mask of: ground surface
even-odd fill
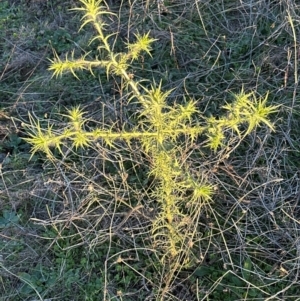
[[[115,128],[130,127],[135,124],[135,103],[128,104],[122,83],[117,77],[108,79],[104,70],[96,70],[93,76],[86,71],[79,74],[80,81],[69,74],[55,80],[47,69],[54,50],[62,57],[74,50],[75,57],[89,51],[91,58],[99,46],[94,42],[87,45],[94,33],[92,28],[85,28],[79,32],[81,14],[68,9],[79,5],[78,1],[44,0],[0,1],[0,268],[0,300],[208,300],[299,300],[300,245],[299,170],[299,116],[298,73],[300,29],[300,5],[295,1],[174,0],[157,2],[151,0],[112,2],[109,9],[119,17],[108,18],[108,30],[118,33],[115,44],[117,50],[124,49],[124,42],[131,40],[136,32],[150,32],[152,37],[158,39],[153,45],[152,57],[145,57],[132,66],[132,74],[137,79],[161,81],[164,89],[174,89],[169,98],[170,103],[181,103],[184,97],[196,99],[199,110],[206,116],[220,116],[222,105],[232,100],[232,94],[244,90],[263,96],[269,91],[268,102],[281,107],[271,117],[277,131],[271,132],[265,128],[259,128],[247,138],[227,157],[200,149],[201,141],[196,141],[194,147],[198,155],[188,153],[184,155],[193,173],[197,175],[203,172],[216,187],[213,203],[202,211],[196,227],[199,238],[194,250],[195,264],[177,272],[164,297],[159,294],[167,280],[165,276],[168,266],[161,266],[155,253],[150,246],[150,224],[156,213],[156,203],[148,197],[155,184],[147,175],[151,161],[141,152],[138,143],[127,150],[121,142],[118,150],[109,151],[98,144],[92,149],[71,153],[66,158],[57,153],[57,161],[51,162],[42,154],[37,153],[31,158],[30,147],[22,138],[28,136],[21,123],[28,123],[28,112],[40,118],[42,125],[64,126],[64,113],[73,106],[80,104],[88,114],[90,127],[104,123]]]

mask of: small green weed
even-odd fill
[[[15,212],[7,210],[4,210],[2,214],[2,217],[0,217],[0,229],[3,228],[9,227],[9,226],[19,222],[19,217]]]

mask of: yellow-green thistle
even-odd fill
[[[57,77],[65,72],[70,72],[77,78],[76,71],[87,70],[91,72],[95,68],[105,68],[108,75],[116,75],[122,78],[131,93],[131,99],[135,98],[140,105],[139,121],[136,127],[129,131],[122,130],[116,133],[110,127],[96,128],[91,131],[86,130],[84,112],[78,107],[71,109],[67,112],[68,122],[66,127],[62,129],[54,129],[50,124],[46,130],[41,128],[40,121],[36,121],[30,114],[29,118],[30,124],[25,126],[30,137],[24,139],[32,145],[32,154],[41,151],[45,152],[48,157],[54,157],[50,148],[56,148],[61,152],[62,145],[67,145],[74,148],[87,147],[100,139],[113,148],[116,140],[123,140],[129,143],[132,139],[139,140],[145,153],[151,158],[150,175],[154,176],[157,182],[157,187],[152,193],[161,208],[157,218],[153,223],[152,235],[156,245],[160,247],[163,255],[162,260],[177,261],[176,257],[183,253],[185,257],[189,258],[191,244],[195,232],[191,229],[196,226],[187,221],[194,220],[192,214],[198,214],[204,204],[212,200],[214,185],[206,182],[203,175],[200,180],[193,177],[181,157],[182,152],[181,145],[178,138],[186,137],[189,144],[199,137],[207,136],[207,146],[215,151],[226,146],[226,133],[230,130],[236,134],[240,139],[251,132],[257,126],[265,125],[273,131],[274,127],[267,116],[276,111],[277,106],[267,106],[267,94],[263,99],[257,98],[253,92],[247,94],[243,91],[235,97],[234,102],[223,107],[228,113],[222,117],[203,118],[197,109],[195,100],[184,101],[180,104],[171,106],[166,103],[171,91],[163,91],[161,82],[157,86],[154,82],[150,89],[130,77],[128,69],[133,60],[137,59],[143,53],[151,54],[151,46],[156,39],[151,38],[149,32],[143,35],[135,34],[136,41],[132,43],[127,43],[124,52],[115,53],[109,43],[112,34],[106,34],[103,16],[110,13],[103,10],[102,1],[88,0],[80,0],[83,6],[76,9],[84,13],[82,27],[90,23],[95,27],[97,33],[95,38],[99,43],[99,49],[105,53],[104,59],[87,60],[85,56],[75,60],[73,51],[70,59],[67,54],[62,61],[56,53],[49,68]],[[246,130],[241,129],[246,125]]]
[[[224,144],[226,130],[230,129],[236,133],[240,139],[247,135],[257,127],[263,124],[270,128],[272,130],[274,130],[274,126],[269,119],[269,115],[276,112],[279,106],[267,106],[268,92],[264,98],[256,98],[255,92],[245,93],[243,89],[239,94],[234,95],[235,101],[222,107],[229,112],[226,116],[219,118],[211,117],[207,119],[208,127],[208,141],[207,145],[215,151]],[[241,130],[241,125],[246,125],[248,130],[244,131]]]

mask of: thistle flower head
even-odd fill
[[[275,130],[274,127],[269,118],[269,115],[273,113],[277,112],[279,105],[275,106],[268,106],[266,105],[269,93],[267,93],[264,99],[261,98],[257,99],[254,94],[253,97],[253,103],[249,104],[251,109],[249,113],[248,113],[246,117],[248,117],[248,128],[245,134],[249,134],[255,127],[261,126],[263,124],[264,124],[270,128],[273,132]]]
[[[75,8],[73,10],[83,11],[85,13],[82,19],[85,19],[80,28],[81,29],[87,24],[91,22],[94,23],[98,23],[99,25],[99,16],[105,14],[112,14],[112,13],[105,11],[105,7],[101,6],[102,0],[79,0],[83,5],[83,7]],[[104,25],[104,24],[105,23],[101,24]]]
[[[136,40],[134,43],[129,43],[128,42],[127,47],[129,51],[129,54],[133,60],[138,58],[140,53],[143,51],[150,55],[151,57],[151,52],[152,48],[151,45],[154,41],[158,40],[149,37],[150,32],[146,33],[148,34],[141,35],[138,33],[139,34],[135,34]]]
[[[41,127],[40,122],[39,120],[35,120],[33,116],[29,114],[30,125],[24,124],[23,125],[26,129],[27,127],[29,138],[25,138],[23,139],[32,145],[31,152],[32,153],[30,159],[31,159],[33,155],[37,152],[43,152],[47,155],[48,159],[53,157],[50,147],[52,147],[56,148],[60,151],[61,151],[61,147],[60,140],[58,140],[52,130],[52,126],[48,124],[48,128],[46,130]]]

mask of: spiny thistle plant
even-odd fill
[[[182,140],[191,145],[198,139],[205,139],[207,147],[215,151],[227,147],[228,133],[234,133],[241,140],[258,126],[264,125],[273,130],[273,126],[268,118],[270,114],[276,111],[277,107],[267,105],[267,96],[258,99],[253,92],[245,93],[243,89],[239,94],[235,95],[235,100],[222,108],[228,112],[221,117],[203,117],[196,107],[196,100],[184,101],[180,104],[169,105],[167,101],[171,91],[163,91],[162,83],[156,84],[154,81],[150,88],[131,77],[129,69],[133,62],[145,53],[151,56],[151,46],[155,41],[149,33],[135,35],[135,42],[127,43],[124,52],[114,52],[111,44],[111,39],[116,33],[106,34],[104,16],[112,13],[105,10],[101,0],[80,0],[82,7],[74,9],[84,13],[81,28],[90,23],[95,27],[96,35],[92,41],[98,40],[101,57],[97,57],[93,60],[88,60],[85,55],[76,60],[73,54],[62,60],[56,53],[49,68],[55,76],[59,76],[66,72],[70,72],[77,78],[76,72],[80,70],[87,70],[93,73],[93,68],[105,68],[107,76],[112,75],[119,76],[125,84],[128,94],[128,101],[136,100],[140,106],[137,125],[130,131],[122,130],[115,132],[110,126],[87,130],[85,113],[79,106],[71,108],[66,115],[69,120],[66,127],[62,129],[53,128],[50,124],[46,129],[41,127],[41,123],[30,115],[30,124],[25,125],[29,137],[24,140],[32,145],[32,154],[42,151],[51,159],[53,155],[53,148],[63,153],[62,146],[67,145],[76,149],[90,147],[100,139],[110,148],[114,148],[116,142],[122,140],[129,144],[132,140],[139,141],[143,150],[151,160],[149,176],[153,176],[156,181],[156,188],[151,194],[156,200],[160,210],[152,224],[152,237],[155,247],[162,251],[161,261],[165,263],[183,262],[188,263],[190,259],[190,253],[196,238],[197,218],[201,209],[208,202],[212,202],[213,197],[214,185],[206,180],[204,175],[195,178],[189,171],[188,167],[181,158],[183,151]]]

